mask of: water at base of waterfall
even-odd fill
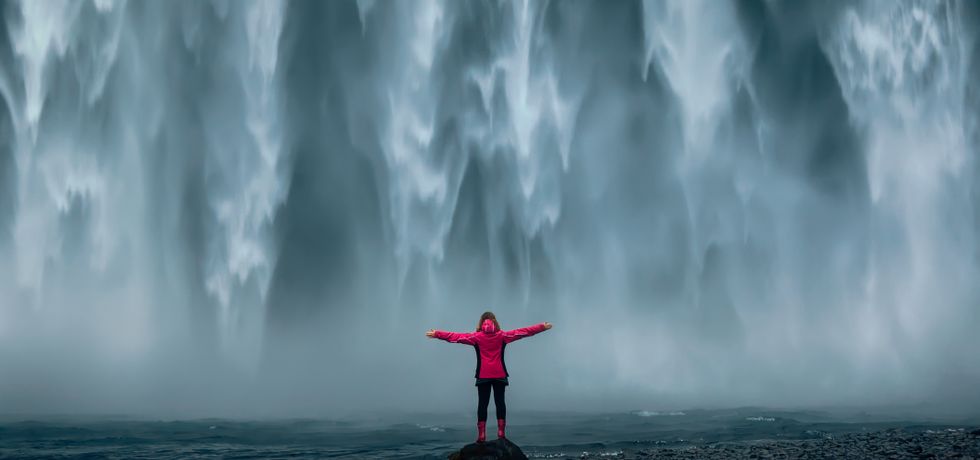
[[[526,413],[513,411],[508,424],[509,436],[531,458],[643,458],[648,455],[667,455],[684,458],[734,456],[789,451],[840,449],[846,455],[849,444],[861,449],[886,449],[892,444],[909,443],[926,444],[921,449],[960,449],[960,453],[980,450],[980,437],[970,433],[980,425],[980,419],[911,419],[897,415],[875,414],[858,410],[833,413],[817,411],[786,411],[751,408],[724,410],[653,411],[607,414]],[[113,417],[40,417],[33,420],[8,416],[0,420],[0,457],[182,458],[443,458],[475,438],[475,427],[463,414],[429,414],[354,421],[335,421],[322,419],[245,420],[207,419],[170,421]]]

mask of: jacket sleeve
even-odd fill
[[[503,332],[504,338],[504,342],[507,343],[513,342],[520,339],[531,336],[546,330],[543,322],[532,326],[520,328]]]
[[[434,337],[451,343],[457,343],[469,345],[473,345],[475,341],[474,340],[475,333],[462,333],[443,331],[436,330]]]

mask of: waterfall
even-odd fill
[[[542,407],[561,407],[574,397],[600,408],[637,405],[844,404],[963,401],[980,378],[977,272],[977,7],[960,1],[800,3],[645,0],[616,2],[480,1],[92,1],[8,1],[0,11],[0,363],[9,379],[0,385],[0,410],[199,411],[258,412],[331,414],[374,407],[441,407],[436,395],[401,401],[378,375],[398,375],[407,388],[454,396],[459,380],[430,381],[434,374],[465,373],[471,357],[432,347],[420,334],[428,328],[468,329],[483,310],[494,310],[506,328],[547,319],[557,326],[538,343],[515,352],[512,371]],[[42,379],[51,385],[35,393],[24,389]]]

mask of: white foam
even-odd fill
[[[632,414],[642,417],[649,417],[672,416],[685,416],[686,414],[681,411],[673,411],[665,412],[653,411],[641,410],[632,412]]]

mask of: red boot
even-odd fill
[[[498,427],[498,431],[497,434],[498,438],[504,438],[505,436],[505,419],[498,419],[497,422]]]
[[[485,442],[486,438],[486,422],[484,421],[478,421],[478,435],[477,442]]]

